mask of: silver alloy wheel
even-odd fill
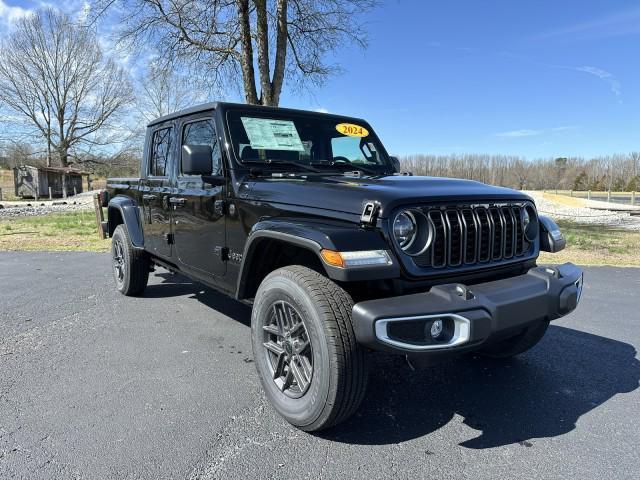
[[[125,275],[125,263],[124,248],[121,239],[115,239],[113,247],[113,263],[114,271],[117,281],[120,285],[124,281]]]
[[[263,346],[272,378],[278,389],[290,398],[300,398],[305,394],[311,384],[313,373],[313,353],[310,339],[302,317],[292,305],[285,301],[276,301],[272,306],[263,326]]]

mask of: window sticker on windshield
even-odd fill
[[[257,149],[281,150],[296,151],[304,151],[305,149],[302,143],[293,121],[247,117],[240,117],[252,148]]]
[[[340,133],[347,136],[354,137],[367,137],[369,134],[368,130],[361,126],[355,124],[347,123],[341,123],[336,125],[336,130]]]

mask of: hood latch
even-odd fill
[[[367,202],[364,207],[361,217],[361,224],[364,226],[371,226],[375,225],[380,207],[380,204],[376,202]]]

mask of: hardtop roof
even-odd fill
[[[346,115],[340,115],[309,110],[295,109],[257,105],[246,104],[225,102],[209,102],[190,107],[158,118],[150,122],[146,127],[150,127],[162,123],[189,115],[210,110],[221,109],[238,108],[248,110],[253,110],[259,112],[297,113],[322,115],[323,116],[339,118],[349,118],[365,122],[365,120],[359,118]]]

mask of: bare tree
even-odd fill
[[[51,164],[54,152],[62,166],[70,164],[70,155],[77,155],[79,149],[108,144],[112,141],[109,134],[123,109],[131,100],[132,94],[126,75],[112,60],[104,59],[94,31],[87,27],[73,24],[68,16],[53,10],[47,10],[20,20],[15,29],[2,44],[0,51],[0,106],[7,108],[23,118],[26,124],[31,127],[46,146],[47,164]]]
[[[531,166],[529,162],[519,158],[518,158],[511,162],[510,168],[515,181],[515,185],[517,189],[523,190],[527,185],[531,170]]]
[[[175,62],[217,87],[237,86],[240,79],[246,103],[278,106],[286,75],[292,80],[319,82],[336,70],[336,66],[325,62],[326,54],[340,47],[355,45],[362,47],[366,46],[366,31],[358,16],[374,7],[377,0],[106,0],[94,0],[95,19],[117,5],[126,17],[125,25],[118,35],[121,43],[132,48],[151,45],[158,49],[160,58],[169,64]]]
[[[7,168],[11,168],[28,163],[32,164],[36,164],[40,163],[38,158],[30,144],[19,142],[13,142],[5,148],[4,154]]]
[[[136,107],[145,120],[150,121],[173,112],[186,108],[206,98],[204,92],[194,87],[193,83],[186,76],[165,68],[159,62],[150,62],[144,76],[137,82],[138,86],[136,93]]]

